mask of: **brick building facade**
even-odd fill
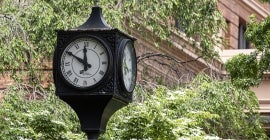
[[[156,77],[156,79],[164,79],[165,83],[180,83],[184,81],[188,80],[187,76],[191,77],[196,74],[203,71],[221,77],[228,75],[224,69],[224,63],[230,58],[234,55],[241,53],[248,53],[252,52],[252,44],[245,40],[244,36],[246,25],[249,21],[251,15],[255,15],[257,20],[259,21],[266,18],[270,13],[270,4],[263,3],[258,0],[218,0],[218,7],[222,14],[226,22],[227,26],[226,30],[221,31],[221,33],[226,42],[227,46],[221,46],[217,47],[221,56],[221,60],[212,60],[212,62],[206,62],[198,56],[190,43],[184,34],[174,33],[169,37],[174,47],[170,47],[169,42],[162,42],[159,48],[156,48],[154,42],[158,40],[156,37],[151,35],[150,31],[145,28],[145,32],[150,32],[145,39],[141,33],[135,30],[130,29],[134,36],[138,38],[136,46],[138,56],[148,53],[159,53],[169,55],[178,60],[184,62],[191,61],[191,63],[187,63],[177,68],[184,72],[180,75],[175,75],[175,73],[165,69],[159,64],[152,61],[147,61],[138,65],[144,65],[139,68],[139,76],[138,80],[144,80],[142,79],[148,76],[144,74],[145,70],[143,69],[151,69],[151,78]],[[266,80],[268,76],[266,72],[265,78]]]
[[[245,43],[240,44],[243,38],[243,34],[246,27],[246,23],[248,23],[251,15],[256,15],[256,17],[259,21],[266,18],[269,15],[270,11],[270,5],[268,4],[264,4],[256,0],[219,0],[218,6],[222,13],[226,21],[227,25],[227,31],[223,32],[223,36],[225,37],[228,44],[224,49],[246,49],[250,48],[249,43],[245,44]]]

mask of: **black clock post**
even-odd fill
[[[109,26],[102,16],[102,9],[99,7],[93,7],[92,12],[88,20],[83,24],[77,28],[66,30],[57,30],[57,43],[54,54],[53,63],[53,73],[56,90],[56,95],[72,107],[76,113],[80,121],[82,131],[86,133],[89,139],[98,139],[100,133],[104,132],[108,121],[112,114],[132,101],[132,93],[135,87],[137,66],[134,45],[135,38]]]

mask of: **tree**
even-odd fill
[[[105,134],[99,139],[182,139],[218,139],[222,138],[229,139],[267,139],[260,122],[260,117],[257,111],[258,107],[258,103],[253,92],[237,88],[228,81],[217,81],[207,76],[199,75],[190,85],[171,90],[163,86],[158,86],[154,89],[147,91],[143,88],[137,88],[135,92],[137,97],[135,102],[117,112],[110,120]],[[54,95],[54,89],[44,89],[40,87],[34,87],[21,84],[12,86],[5,90],[5,95],[0,108],[0,137],[7,140],[22,139],[57,139],[61,140],[68,139],[79,140],[87,138],[80,130],[78,119],[74,111]]]
[[[258,114],[253,110],[257,107],[253,93],[233,87],[230,83],[212,81],[207,78],[202,78],[205,80],[198,81],[201,85],[194,84],[188,88],[180,88],[172,91],[165,88],[158,88],[156,92],[151,91],[148,95],[155,93],[156,95],[150,96],[142,103],[135,103],[125,109],[114,117],[112,121],[119,125],[115,127],[112,122],[108,127],[108,131],[103,138],[153,138],[158,131],[161,134],[160,139],[169,137],[176,138],[186,137],[203,138],[209,135],[232,138],[265,138],[258,120]],[[37,72],[42,66],[43,61],[52,57],[56,38],[55,29],[67,29],[74,28],[83,23],[88,16],[93,2],[86,3],[84,0],[60,0],[56,1],[40,0],[0,0],[0,7],[0,31],[0,73],[11,69],[14,77],[20,79],[20,75],[15,72],[18,70],[25,70],[29,72],[32,80],[36,85],[29,87],[33,89],[41,82]],[[194,39],[189,40],[194,43],[194,48],[203,50],[197,52],[206,58],[210,58],[215,57],[214,46],[220,43],[218,33],[223,24],[222,16],[216,7],[218,0],[176,0],[166,1],[156,0],[148,1],[100,0],[100,4],[103,9],[105,18],[112,27],[116,27],[127,32],[129,28],[134,28],[140,31],[147,27],[151,32],[162,40],[166,40],[171,32],[184,32],[189,37],[200,36],[199,48]],[[44,94],[38,94],[34,101],[27,97],[36,96],[36,91],[16,85],[6,91],[4,99],[0,109],[1,129],[0,136],[9,139],[50,139],[54,138],[63,139],[79,137],[80,140],[84,137],[79,130],[78,125],[78,120],[68,107],[64,106],[58,99],[51,95],[52,91],[44,90]],[[130,134],[132,126],[138,126],[138,132],[133,135]],[[180,23],[177,29],[172,22],[175,18]],[[232,88],[234,91],[231,96],[227,96],[224,92],[229,94]],[[247,114],[243,113],[243,109],[248,109],[251,111]],[[152,126],[147,129],[141,129],[145,126]],[[242,100],[242,97],[251,103]],[[226,115],[222,114],[226,109]],[[127,127],[127,129],[122,129],[122,127]],[[228,131],[223,131],[225,127]],[[138,89],[137,94],[141,93]],[[204,102],[204,99],[209,102]],[[132,122],[125,124],[128,121]],[[121,129],[119,132],[115,131]]]
[[[74,28],[83,23],[89,15],[91,6],[93,6],[93,1],[89,2],[82,0],[59,1],[29,0],[20,1],[14,0],[3,0],[0,6],[0,22],[2,26],[0,28],[0,60],[0,72],[7,70],[12,70],[14,74],[18,70],[28,70],[32,79],[38,80],[36,70],[42,68],[42,63],[47,59],[52,57],[53,52],[56,39],[55,29],[67,29]],[[217,0],[196,0],[188,1],[184,0],[164,1],[157,0],[147,1],[104,0],[100,0],[99,4],[103,9],[105,18],[112,27],[116,27],[127,31],[128,28],[135,28],[139,30],[146,27],[150,29],[157,36],[165,41],[172,31],[181,31],[172,24],[173,19],[177,19],[180,23],[181,28],[184,28],[185,32],[188,37],[196,36],[200,36],[201,40],[199,48],[195,45],[195,41],[191,39],[194,43],[194,47],[198,49],[202,49],[202,55],[206,57],[213,57],[215,54],[213,47],[218,43],[218,34],[221,23],[223,23],[221,13],[216,9]],[[33,81],[38,83],[40,81]]]
[[[248,88],[251,86],[257,86],[261,83],[263,76],[264,72],[265,72],[270,69],[270,16],[269,16],[265,19],[262,21],[257,21],[255,17],[256,16],[251,16],[251,22],[247,24],[249,25],[245,34],[246,39],[250,41],[253,45],[253,47],[257,50],[252,53],[248,55],[240,54],[236,56],[235,56],[231,59],[225,64],[226,69],[230,74],[232,83],[235,83],[233,84],[242,88]],[[268,0],[262,0],[269,3],[270,3],[270,1]]]
[[[74,111],[66,104],[59,99],[54,95],[54,89],[44,89],[40,87],[34,87],[23,84],[21,84],[10,86],[10,87],[4,91],[4,97],[1,101],[0,112],[0,135],[1,139],[10,140],[19,140],[23,139],[44,140],[52,139],[63,140],[69,139],[70,140],[79,140],[87,138],[80,129],[79,121]]]
[[[165,87],[158,87],[152,93],[144,92],[145,101],[141,102],[135,102],[115,114],[110,121],[106,132],[103,136],[104,139],[212,139],[218,139],[222,138],[227,139],[265,139],[267,138],[260,122],[260,117],[258,111],[258,103],[256,98],[254,92],[237,88],[228,81],[217,81],[205,75],[201,75],[196,77],[192,83],[185,87],[180,87],[174,90],[170,90]],[[135,92],[143,92],[138,90]]]

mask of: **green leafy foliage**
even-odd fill
[[[269,49],[270,39],[270,21],[270,17],[268,17],[262,21],[260,22],[259,23],[254,15],[249,18],[251,18],[251,22],[248,25],[247,32],[246,30],[245,36],[247,39],[253,43],[255,48],[260,52],[264,52],[265,50]]]
[[[248,26],[248,28],[245,34],[246,38],[252,42],[257,50],[257,52],[256,52],[259,56],[260,58],[258,63],[259,67],[259,72],[262,73],[270,69],[270,16],[269,16],[264,20],[260,22],[258,22],[256,21],[254,15],[252,18],[251,16],[251,21]]]
[[[229,82],[224,82],[216,81],[206,76],[198,76],[191,84],[186,87],[180,87],[174,90],[167,89],[166,87],[160,86],[153,91],[149,91],[139,88],[135,90],[137,96],[142,96],[141,98],[115,113],[110,120],[105,134],[99,138],[104,140],[115,139],[190,139],[218,139],[222,138],[229,139],[267,139],[261,125],[259,115],[257,111],[258,107],[258,102],[253,92],[237,88]],[[5,95],[0,106],[0,137],[6,140],[29,139],[37,139],[41,140],[54,139],[60,139],[79,140],[87,138],[80,130],[80,126],[79,121],[72,109],[62,102],[53,94],[54,90],[47,90],[37,87],[30,87],[22,84],[12,86],[4,92]]]
[[[1,7],[0,12],[0,22],[2,26],[0,28],[0,60],[1,58],[0,67],[0,72],[7,70],[15,71],[19,69],[27,70],[38,69],[42,68],[42,64],[44,61],[44,59],[48,59],[52,56],[54,48],[56,37],[55,29],[65,29],[75,27],[78,23],[82,22],[82,17],[86,16],[88,11],[84,10],[81,11],[80,8],[84,9],[88,9],[83,0],[79,1],[45,1],[41,0],[37,1],[24,1],[4,0]]]
[[[259,104],[254,92],[246,89],[242,89],[234,86],[231,82],[227,81],[215,81],[208,77],[200,76],[194,80],[192,89],[193,89],[200,94],[200,100],[201,104],[198,104],[200,108],[206,111],[217,114],[221,117],[215,122],[210,122],[211,130],[206,130],[217,135],[223,138],[244,139],[254,139],[265,138],[264,132],[260,123],[258,108]]]
[[[270,3],[270,0],[261,0],[259,1],[266,2]]]
[[[109,123],[106,134],[100,139],[130,139],[134,138],[141,139],[216,139],[220,138],[253,139],[266,138],[261,127],[257,110],[258,104],[253,92],[245,89],[239,89],[228,82],[220,82],[204,77],[198,77],[191,85],[174,90],[170,90],[162,87],[150,92],[143,92],[138,88],[136,93],[145,96],[143,102],[135,102],[116,113]],[[57,0],[52,1],[46,0],[29,0],[23,1],[5,0],[0,2],[0,52],[0,73],[8,70],[27,69],[33,72],[40,67],[44,59],[51,58],[56,38],[54,29],[67,29],[74,28],[83,23],[89,15],[93,2],[87,3],[83,0]],[[215,54],[213,47],[219,43],[218,29],[223,25],[222,17],[216,6],[218,0],[180,0],[162,1],[158,0],[146,1],[138,1],[100,0],[100,4],[103,9],[105,18],[112,27],[116,27],[126,31],[131,27],[141,32],[147,27],[155,35],[163,40],[167,40],[171,32],[176,30],[179,34],[181,32],[167,21],[174,18],[179,20],[188,37],[199,36],[202,55],[212,58]],[[53,90],[48,91],[17,85],[5,90],[5,95],[0,108],[0,137],[9,140],[24,139],[86,139],[79,128],[79,122],[74,112],[52,94]],[[249,70],[242,73],[235,73],[236,77],[246,78],[248,82],[255,84],[257,79],[250,80],[251,76],[261,76],[255,72],[261,72],[269,67],[270,54],[267,49],[258,49],[263,51],[261,62],[255,61],[254,57],[243,56],[231,66],[250,62],[252,66],[245,66]],[[264,32],[258,30],[265,26],[257,26],[254,21],[254,27],[250,34],[246,34],[251,38],[258,33]],[[269,41],[266,36],[262,41]],[[266,43],[258,42],[267,47]]]
[[[237,88],[229,82],[220,82],[204,76],[199,76],[192,84],[187,87],[180,88],[176,90],[170,90],[164,87],[159,87],[152,93],[145,93],[146,97],[144,102],[137,102],[133,103],[116,113],[111,119],[107,128],[106,134],[102,136],[102,139],[211,139],[217,139],[221,138],[230,139],[267,139],[260,123],[259,115],[257,111],[258,107],[258,102],[253,92]]]
[[[225,66],[226,70],[230,73],[231,80],[234,85],[239,87],[242,88],[249,88],[250,86],[254,86],[258,85],[261,81],[261,77],[263,73],[260,71],[260,67],[259,62],[258,62],[256,53],[252,53],[251,55],[244,54],[240,54],[235,56],[228,61]]]
[[[77,117],[75,113],[71,108],[61,101],[53,94],[52,90],[46,91],[49,93],[44,93],[39,90],[40,88],[33,88],[28,86],[22,85],[15,85],[17,86],[12,86],[4,92],[5,95],[0,105],[0,138],[7,140],[32,139],[45,140],[54,140],[52,139],[65,140],[67,139],[72,140],[78,140],[85,139],[84,134],[80,130],[80,125]]]
[[[0,73],[7,69],[15,71],[19,69],[39,69],[44,60],[52,57],[53,52],[56,39],[56,29],[69,29],[77,27],[87,19],[93,5],[93,1],[89,2],[82,0],[59,0],[55,1],[47,0],[27,0],[23,1],[11,0],[2,0],[0,7],[0,36]],[[202,48],[202,55],[209,57],[213,57],[215,53],[213,47],[217,45],[217,34],[223,22],[221,14],[217,9],[217,0],[204,0],[164,1],[157,0],[147,1],[138,1],[100,0],[99,4],[103,9],[105,18],[111,26],[127,31],[130,27],[142,32],[146,27],[152,31],[152,33],[163,40],[169,40],[168,37],[172,31],[181,31],[176,29],[172,23],[173,19],[179,19],[181,22],[181,27],[185,28],[185,32],[188,37],[200,36],[201,43],[200,48]],[[31,76],[35,76],[33,72]],[[191,39],[194,43],[196,42]]]
[[[241,54],[235,56],[226,63],[225,66],[226,70],[230,73],[231,79],[234,84],[240,87],[247,88],[251,86],[257,86],[261,83],[264,72],[268,71],[270,67],[270,17],[268,17],[264,20],[258,23],[254,16],[251,16],[251,21],[248,25],[247,32],[246,30],[245,35],[246,39],[250,41],[253,45],[256,50],[252,53],[247,55]]]

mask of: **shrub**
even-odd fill
[[[0,110],[0,138],[7,140],[31,139],[36,140],[47,140],[51,139],[64,140],[68,139],[71,140],[78,140],[85,139],[84,134],[80,131],[80,127],[78,119],[76,115],[69,106],[68,106],[60,100],[53,94],[53,90],[49,90],[41,92],[38,88],[35,88],[23,85],[16,85],[8,88],[4,93],[4,97],[1,103]]]
[[[256,97],[253,92],[235,87],[230,82],[224,81],[223,82],[214,80],[206,76],[198,76],[193,82],[186,87],[179,88],[174,90],[170,90],[164,87],[160,86],[152,93],[147,92],[144,94],[145,102],[135,102],[117,112],[111,119],[108,125],[106,133],[102,137],[102,139],[189,139],[217,139],[221,138],[232,139],[258,139],[260,138],[267,139],[260,123],[260,117],[257,111],[258,109],[258,103]]]

